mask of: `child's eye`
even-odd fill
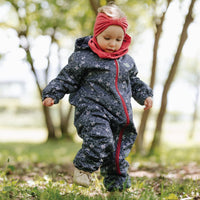
[[[108,37],[104,37],[105,40],[109,40],[111,38]]]
[[[122,39],[117,39],[118,42],[122,41]]]

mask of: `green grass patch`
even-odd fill
[[[161,155],[156,155],[149,157],[141,157],[131,153],[128,159],[130,163],[130,173],[132,181],[132,186],[129,190],[119,193],[110,193],[106,191],[103,185],[103,180],[98,171],[96,174],[98,178],[90,188],[86,188],[72,184],[73,165],[72,161],[75,155],[80,148],[80,144],[60,140],[58,141],[50,141],[44,144],[24,144],[14,143],[0,144],[0,200],[7,200],[11,199],[20,200],[63,200],[67,199],[78,200],[88,200],[93,199],[98,200],[102,199],[109,200],[121,200],[125,199],[136,200],[162,200],[191,199],[196,200],[200,199],[200,171],[199,167],[200,161],[199,155],[200,151],[200,147],[184,149],[170,149],[163,151]],[[139,173],[145,173],[145,176],[140,176]]]
[[[78,150],[81,146],[81,144],[77,143],[69,142],[62,140],[58,140],[54,141],[48,141],[47,143],[41,144],[36,144],[14,143],[1,143],[0,146],[0,165],[4,164],[3,163],[7,162],[8,158],[11,162],[35,162],[56,163],[64,163],[72,161],[73,158],[76,154]]]

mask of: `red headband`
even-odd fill
[[[103,13],[99,13],[96,18],[96,21],[94,27],[94,33],[93,38],[89,40],[88,44],[93,52],[95,53],[101,58],[116,59],[124,55],[128,52],[128,48],[131,42],[131,38],[126,32],[128,25],[126,17],[120,18],[114,18],[110,17]],[[121,47],[118,51],[110,53],[106,52],[105,52],[100,48],[97,42],[96,37],[107,28],[112,25],[116,25],[120,26],[123,29],[124,33],[124,39]]]
[[[117,25],[121,27],[123,30],[125,34],[128,26],[128,25],[126,17],[120,18],[114,18],[110,17],[103,13],[99,13],[96,18],[96,21],[94,27],[94,37],[95,37],[105,30],[108,26],[113,25]]]

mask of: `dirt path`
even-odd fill
[[[35,179],[37,177],[43,177],[48,176],[52,178],[52,181],[58,181],[63,180],[69,183],[72,183],[72,178],[74,167],[72,163],[60,165],[53,164],[39,163],[32,164],[28,163],[16,163],[15,165],[7,167],[7,173],[8,177],[15,179],[17,179],[20,181],[27,181]],[[192,162],[185,165],[178,167],[165,167],[157,165],[158,166],[144,167],[140,167],[138,168],[134,166],[131,166],[129,171],[129,175],[132,177],[143,177],[150,178],[163,177],[169,179],[185,179],[200,180],[200,168],[196,163]],[[4,170],[1,167],[0,170]]]

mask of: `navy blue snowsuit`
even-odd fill
[[[131,96],[140,104],[143,105],[146,98],[153,95],[151,89],[136,76],[138,72],[133,59],[127,54],[115,60],[111,59],[102,59],[89,48],[88,43],[91,36],[77,39],[74,52],[70,57],[67,65],[61,71],[57,77],[49,83],[43,91],[43,100],[48,97],[53,98],[56,104],[66,94],[70,94],[69,99],[70,103],[75,106],[75,119],[74,123],[76,127],[78,135],[83,139],[82,147],[74,159],[74,164],[76,168],[89,172],[95,172],[99,167],[104,178],[104,184],[108,191],[116,189],[122,190],[124,186],[125,188],[131,187],[130,178],[127,173],[129,165],[125,159],[128,155],[137,136],[136,130],[133,122],[131,102]]]

